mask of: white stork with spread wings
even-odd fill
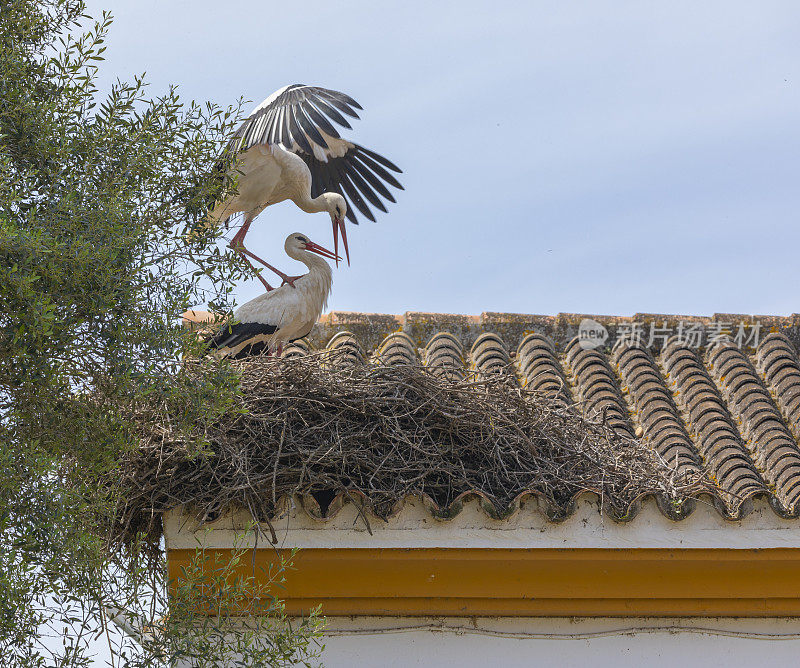
[[[316,255],[336,260],[338,256],[311,241],[302,233],[293,233],[287,237],[284,248],[288,256],[306,264],[310,272],[296,278],[294,287],[285,285],[262,294],[238,308],[234,314],[234,322],[223,326],[210,340],[209,346],[235,358],[253,355],[266,350],[276,349],[279,356],[284,344],[303,337],[309,333],[324,309],[332,286],[332,272],[328,263]]]
[[[391,172],[402,173],[398,167],[377,153],[341,138],[333,123],[352,129],[345,116],[358,119],[356,110],[363,108],[346,94],[318,87],[295,84],[278,90],[257,106],[236,132],[227,150],[237,157],[234,168],[240,171],[237,193],[216,204],[211,213],[212,221],[227,220],[235,213],[244,212],[244,222],[229,244],[234,250],[261,263],[292,285],[296,279],[279,271],[244,247],[244,239],[254,218],[267,206],[290,199],[306,213],[329,212],[333,227],[334,253],[338,255],[338,239],[340,232],[349,265],[349,254],[344,219],[358,223],[353,207],[370,220],[375,221],[370,205],[386,213],[386,207],[381,199],[396,202],[387,185],[403,189]],[[259,278],[268,290],[273,289],[259,273]]]

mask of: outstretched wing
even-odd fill
[[[258,144],[280,144],[288,150],[293,150],[297,147],[308,152],[313,152],[311,141],[323,149],[328,149],[329,145],[323,136],[323,132],[333,139],[341,139],[332,121],[348,129],[352,127],[342,114],[358,119],[358,115],[354,109],[363,109],[358,103],[346,94],[319,87],[294,84],[276,91],[255,108],[251,114],[236,131],[231,143],[239,152]]]
[[[339,192],[348,202],[347,218],[357,225],[356,209],[371,221],[376,221],[370,205],[386,213],[385,200],[394,204],[395,200],[387,186],[404,189],[391,172],[402,173],[396,165],[381,155],[341,138],[334,124],[352,129],[344,115],[359,119],[355,109],[363,108],[347,94],[318,87],[295,84],[281,89],[262,102],[239,128],[231,142],[231,148],[236,151],[246,150],[257,144],[278,144],[302,157],[308,166],[312,177],[312,198],[324,192]]]

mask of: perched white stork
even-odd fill
[[[265,350],[276,349],[279,356],[282,352],[283,344],[304,337],[309,333],[325,307],[332,286],[332,272],[328,263],[316,255],[336,260],[340,258],[332,252],[312,242],[302,233],[293,233],[287,237],[284,248],[288,256],[304,263],[309,269],[308,273],[296,278],[293,287],[285,285],[267,292],[244,304],[234,312],[234,323],[223,326],[209,342],[209,347],[218,349],[233,357],[253,355]]]
[[[338,255],[338,238],[340,232],[349,265],[349,254],[344,219],[358,223],[353,206],[369,220],[376,221],[368,203],[386,213],[381,197],[390,202],[396,202],[386,184],[402,190],[401,185],[390,172],[402,172],[397,166],[377,153],[341,138],[333,123],[352,130],[344,115],[359,119],[355,109],[363,108],[346,94],[318,87],[295,84],[280,89],[259,104],[237,130],[228,147],[228,155],[236,158],[233,168],[240,172],[237,193],[217,203],[211,212],[211,222],[226,221],[235,213],[244,212],[244,222],[229,244],[234,250],[263,264],[292,286],[296,278],[279,271],[244,247],[244,239],[254,218],[267,206],[289,199],[306,213],[329,212],[333,227],[334,253]],[[273,288],[258,274],[268,291]]]

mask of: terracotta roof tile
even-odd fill
[[[440,332],[432,336],[425,349],[424,359],[426,364],[438,377],[453,380],[464,378],[465,374],[465,361],[462,347],[460,341],[452,334],[445,332]]]
[[[348,331],[343,331],[334,335],[329,341],[326,348],[329,351],[337,353],[333,358],[337,364],[348,365],[363,364],[365,360],[364,350],[356,337]]]
[[[634,416],[641,428],[636,432],[646,438],[665,460],[678,466],[681,471],[696,471],[699,466],[698,453],[691,440],[671,394],[665,383],[662,373],[651,353],[646,349],[624,343],[615,347],[613,359],[634,412]]]
[[[615,430],[626,436],[634,436],[634,431],[618,380],[610,366],[608,358],[605,354],[597,350],[588,350],[581,347],[577,337],[567,344],[565,352],[566,368],[576,391],[576,397],[584,413],[589,417],[603,415]]]
[[[558,360],[553,342],[544,335],[537,333],[530,333],[520,342],[516,355],[518,375],[521,385],[529,389],[547,394],[554,400],[564,403],[569,403],[571,398],[569,387],[562,368]]]
[[[477,337],[470,351],[471,367],[481,374],[495,373],[506,369],[510,361],[510,354],[503,340],[496,334],[492,332],[485,332]]]
[[[747,356],[730,341],[721,341],[707,351],[706,360],[732,414],[735,418],[750,454],[762,476],[768,483],[787,512],[795,506],[800,498],[800,451],[782,419],[780,413]]]
[[[376,352],[376,357],[381,364],[389,366],[400,365],[411,365],[419,363],[417,352],[413,342],[409,336],[402,332],[394,332],[386,337]]]
[[[672,340],[667,345],[662,354],[663,367],[671,380],[671,384],[695,447],[724,494],[723,500],[732,515],[738,514],[741,504],[755,493],[764,491],[764,486],[746,449],[723,400],[696,350]]]
[[[795,439],[800,440],[800,363],[798,359],[797,351],[787,336],[781,333],[772,333],[766,337],[759,347],[756,355],[757,365],[760,373],[765,380],[768,389],[793,433]]]

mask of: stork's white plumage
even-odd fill
[[[287,237],[284,248],[288,256],[304,263],[309,269],[308,273],[296,278],[293,286],[285,285],[265,293],[246,303],[234,312],[234,324],[226,325],[211,339],[210,346],[232,356],[255,354],[263,350],[277,349],[279,355],[284,344],[308,335],[326,305],[332,284],[332,272],[328,263],[316,255],[337,259],[334,253],[312,242],[304,234],[294,233]]]
[[[333,123],[352,129],[345,117],[358,118],[355,109],[362,109],[357,102],[344,93],[296,83],[278,90],[258,105],[238,129],[227,150],[236,157],[235,167],[239,172],[237,193],[216,204],[210,215],[212,222],[226,220],[236,213],[244,213],[243,224],[229,245],[244,255],[260,262],[293,285],[296,278],[287,276],[245,248],[243,242],[253,219],[267,206],[289,199],[306,213],[328,212],[332,221],[334,240],[334,253],[338,254],[338,238],[340,233],[349,264],[349,256],[344,219],[358,223],[353,207],[369,219],[376,220],[369,205],[387,211],[382,199],[396,202],[386,185],[403,189],[391,172],[402,172],[396,165],[378,154],[341,138]],[[268,292],[272,287],[259,275]]]

